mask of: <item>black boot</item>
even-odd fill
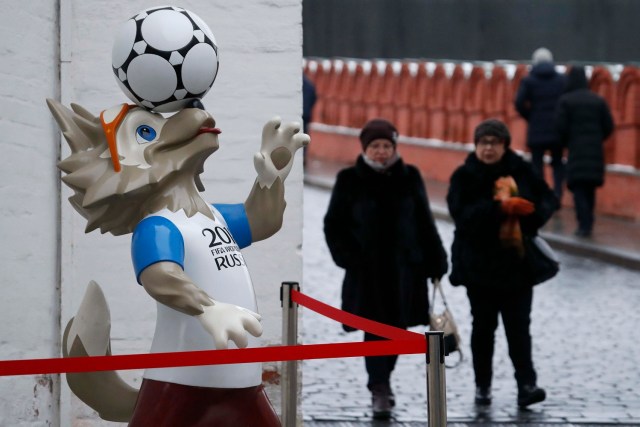
[[[476,387],[475,396],[475,404],[478,405],[490,405],[492,400],[491,390],[490,387],[482,387],[478,386],[480,387]]]
[[[535,403],[541,402],[545,400],[546,396],[545,390],[533,384],[534,385],[526,385],[519,387],[517,402],[519,407],[523,408]]]
[[[390,419],[392,408],[395,404],[395,399],[389,385],[387,384],[373,384],[368,387],[372,394],[372,410],[374,419]]]

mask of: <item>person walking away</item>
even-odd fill
[[[303,122],[303,132],[308,134],[308,130],[309,124],[312,119],[313,108],[316,102],[317,98],[316,90],[314,85],[310,79],[303,73],[303,116],[302,114]]]
[[[500,314],[503,323],[518,388],[517,403],[521,408],[544,400],[546,396],[545,390],[537,386],[537,376],[532,359],[530,321],[533,293],[533,270],[527,262],[526,240],[532,239],[558,208],[558,200],[543,179],[533,171],[532,166],[510,149],[511,134],[505,124],[498,120],[490,119],[479,124],[474,131],[475,151],[469,154],[463,165],[453,172],[447,197],[448,208],[455,225],[454,240],[452,246],[452,271],[449,279],[453,286],[466,286],[472,317],[471,346],[476,389],[475,403],[479,405],[491,404],[492,368],[495,334]]]
[[[338,266],[345,269],[342,291],[342,309],[350,313],[400,328],[418,325],[427,325],[429,308],[427,280],[442,277],[448,271],[447,256],[436,228],[425,187],[418,169],[403,162],[397,150],[398,133],[394,125],[384,119],[375,119],[368,122],[360,132],[363,153],[358,156],[355,166],[339,171],[324,221],[324,234],[333,259]],[[365,365],[368,376],[367,387],[371,391],[373,417],[379,419],[389,418],[396,399],[390,385],[391,374],[397,361],[397,355],[387,356],[365,357]],[[364,341],[383,339],[365,332]],[[345,331],[354,330],[343,324]]]
[[[310,79],[303,73],[303,85],[302,89],[303,101],[303,112],[302,116],[303,122],[303,131],[305,134],[309,134],[309,125],[312,120],[313,108],[317,100],[317,96],[316,89],[314,85]],[[303,163],[306,164],[307,150],[307,145],[303,149]]]
[[[561,200],[563,189],[564,174],[563,151],[554,123],[555,112],[558,100],[563,93],[566,83],[566,77],[555,70],[552,53],[547,49],[543,47],[534,51],[532,58],[532,67],[529,74],[522,79],[515,100],[515,107],[519,114],[528,122],[527,133],[527,145],[531,153],[531,159],[534,169],[539,176],[544,177],[543,166],[543,159],[545,152],[549,151],[551,155],[551,164],[553,172],[554,191],[557,197]]]
[[[556,124],[562,142],[568,149],[567,172],[567,185],[573,196],[578,227],[574,234],[580,237],[591,237],[594,221],[594,212],[596,197],[596,188],[604,184],[605,167],[604,156],[604,142],[611,134],[614,128],[614,122],[609,108],[604,98],[589,90],[584,68],[580,66],[573,66],[569,72],[566,92],[559,100],[556,118]]]

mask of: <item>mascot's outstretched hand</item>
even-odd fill
[[[261,336],[263,331],[262,326],[260,322],[261,316],[253,311],[231,304],[211,300],[212,305],[202,307],[205,311],[201,314],[196,316],[208,333],[212,335],[216,349],[227,349],[229,340],[234,342],[238,348],[245,348],[248,344],[247,332],[256,337]]]
[[[274,117],[264,125],[262,135],[262,142],[260,150],[254,156],[254,165],[258,174],[257,180],[261,188],[265,187],[270,188],[278,177],[284,182],[292,167],[292,161],[296,151],[302,147],[308,145],[310,139],[308,135],[300,132],[300,124],[296,122],[282,124],[280,117]]]
[[[140,280],[147,292],[158,302],[182,313],[196,317],[207,332],[212,336],[216,349],[227,349],[229,340],[234,342],[239,348],[245,348],[248,344],[247,332],[256,337],[262,335],[261,316],[250,310],[233,304],[225,303],[212,299],[206,292],[196,285],[177,263],[170,262],[158,262],[147,267],[140,275]]]

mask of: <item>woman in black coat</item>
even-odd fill
[[[325,238],[335,263],[346,270],[342,291],[342,307],[345,311],[386,324],[403,328],[416,325],[427,325],[429,306],[427,288],[427,278],[441,278],[447,271],[447,257],[436,228],[421,175],[416,168],[403,162],[396,150],[397,131],[393,125],[385,120],[375,119],[366,124],[360,135],[364,153],[357,158],[356,165],[339,172],[324,221]],[[387,418],[395,401],[390,388],[390,377],[398,356],[364,357],[368,376],[368,387],[371,391],[374,418]],[[365,332],[365,341],[382,339]],[[345,331],[354,330],[345,326]]]
[[[492,361],[495,331],[501,314],[518,387],[518,404],[523,407],[544,400],[545,392],[536,385],[537,378],[531,357],[530,314],[535,273],[545,273],[529,267],[527,243],[549,219],[558,206],[557,198],[548,186],[523,159],[510,149],[510,135],[506,126],[498,120],[491,119],[481,123],[475,130],[474,140],[476,149],[452,175],[447,199],[449,210],[456,226],[452,248],[452,271],[450,279],[453,286],[464,285],[467,289],[473,318],[471,342],[476,388],[476,404],[491,404]]]
[[[603,185],[605,168],[603,142],[612,134],[614,125],[609,107],[603,98],[589,90],[583,66],[575,66],[570,69],[566,93],[560,98],[556,115],[556,123],[562,142],[568,149],[567,174],[567,186],[573,194],[578,226],[575,235],[582,237],[591,236],[594,220],[595,194],[596,188]]]

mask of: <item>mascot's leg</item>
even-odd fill
[[[63,357],[99,356],[111,355],[110,342],[110,314],[104,295],[97,283],[90,281],[81,304],[76,316],[69,321],[63,336]],[[138,390],[130,386],[113,371],[102,371],[85,373],[71,373],[66,375],[67,381],[72,392],[85,403],[98,412],[101,418],[109,421],[120,422],[126,422],[131,419],[137,398]]]

